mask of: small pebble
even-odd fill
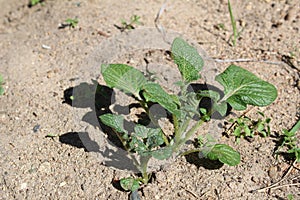
[[[26,183],[22,183],[20,187],[21,191],[22,190],[27,188],[27,183],[25,182]]]
[[[38,132],[39,128],[40,130],[40,125],[38,124],[33,127],[33,131],[34,133]]]
[[[43,44],[42,47],[44,49],[49,49],[47,50],[51,49],[51,47]]]

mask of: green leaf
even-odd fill
[[[135,97],[139,98],[139,93],[141,89],[146,82],[146,79],[142,73],[138,70],[130,66],[123,64],[108,64],[110,65],[103,64],[101,67],[101,72],[107,85],[112,88],[116,88],[121,90],[127,93],[133,94]]]
[[[275,87],[271,84],[265,81],[264,81],[257,77],[255,75],[244,69],[235,65],[230,65],[223,73],[219,74],[216,78],[217,81],[224,86],[224,91],[225,95],[221,100],[228,102],[234,109],[239,110],[246,110],[247,104],[257,106],[266,106],[272,103],[276,99],[277,95],[277,91]]]
[[[129,190],[133,192],[134,191],[138,190],[140,186],[139,180],[135,179],[131,177],[127,177],[129,178],[123,178],[120,180],[120,184],[123,189],[127,191],[129,191]]]
[[[210,98],[216,102],[220,99],[220,94],[218,92],[211,90],[204,90],[197,92],[197,97],[199,98],[203,97],[207,97]]]
[[[160,149],[153,151],[149,152],[153,157],[159,160],[163,160],[168,158],[172,156],[172,148],[169,146],[165,146],[167,147],[164,147]]]
[[[225,144],[216,144],[207,155],[208,158],[212,160],[217,160],[217,159],[221,162],[230,166],[234,166],[240,163],[240,154],[231,147]]]
[[[188,44],[187,42],[180,38],[175,38],[172,44],[171,50],[174,61],[178,66],[180,72],[184,81],[190,82],[196,80],[200,78],[199,72],[200,72],[202,68],[204,63],[203,60],[195,48]]]
[[[134,128],[135,135],[139,137],[145,139],[143,138],[147,138],[147,134],[149,131],[147,127],[137,124]]]
[[[213,109],[219,112],[221,116],[225,116],[227,111],[227,104],[226,102],[222,102],[220,103],[216,103],[213,105]]]
[[[140,154],[144,154],[143,153],[148,151],[148,148],[147,147],[142,140],[141,140],[135,136],[134,135],[131,137],[131,141],[129,143],[129,147],[130,151],[132,151],[136,152]]]
[[[179,101],[174,99],[174,95],[171,95],[164,91],[159,84],[151,82],[147,82],[143,87],[143,95],[146,101],[149,102],[149,101],[152,102],[158,103],[163,107],[173,114],[177,116],[181,115],[180,114],[180,112],[178,109],[178,105],[177,102]]]
[[[241,129],[239,125],[238,127],[236,127],[233,133],[233,135],[237,137],[241,137]]]
[[[147,138],[146,145],[149,150],[151,150],[151,149],[159,146],[163,144],[164,142],[162,130],[159,128],[148,128],[144,126],[140,125],[136,125],[134,129],[135,131],[135,135],[144,139]]]
[[[106,125],[112,128],[119,133],[128,133],[127,130],[124,129],[124,120],[123,116],[119,115],[116,115],[108,113],[108,114],[101,115],[100,117],[99,117],[102,122]]]
[[[147,142],[146,143],[149,149],[151,149],[159,146],[163,144],[164,143],[163,134],[162,130],[158,129],[153,129],[148,132]]]

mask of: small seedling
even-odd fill
[[[232,124],[229,129],[229,132],[232,128],[232,133],[236,138],[236,142],[239,143],[240,139],[241,138],[245,138],[249,137],[252,138],[256,135],[259,135],[263,137],[266,137],[270,135],[270,128],[269,124],[271,120],[270,118],[265,118],[265,117],[264,113],[260,112],[256,112],[264,118],[260,118],[257,120],[253,120],[250,118],[246,116],[242,116],[234,119],[230,119],[229,122],[233,123]]]
[[[61,29],[63,29],[67,27],[71,28],[75,28],[77,25],[79,21],[77,18],[69,18],[65,20],[65,23],[60,24],[58,28]]]
[[[44,4],[44,0],[31,0],[29,4],[30,8],[31,7],[41,3],[43,5]]]
[[[232,34],[233,39],[232,40],[233,46],[236,46],[236,42],[240,35],[243,30],[243,29],[240,31],[237,30],[237,25],[235,24],[237,24],[233,14],[231,5],[230,0],[228,0],[228,8],[230,16],[231,23],[233,32],[233,36]]]
[[[115,25],[116,27],[122,31],[122,32],[126,30],[130,30],[135,29],[135,25],[139,25],[141,24],[140,20],[140,16],[136,15],[132,15],[134,16],[131,16],[130,21],[129,23],[123,19],[121,20],[121,24],[123,25],[119,26]]]
[[[222,23],[220,23],[214,26],[214,27],[219,30],[226,30],[225,25]]]
[[[59,137],[59,135],[57,134],[48,134],[44,137],[48,138],[52,138]]]
[[[79,22],[77,18],[69,18],[65,20],[67,26],[72,27],[70,28],[75,28],[77,26],[78,22]]]
[[[283,129],[282,131],[283,135],[283,139],[281,144],[276,152],[277,155],[284,152],[280,152],[280,150],[284,147],[288,148],[287,149],[287,153],[291,154],[296,160],[298,162],[300,162],[300,146],[298,143],[296,133],[300,128],[300,120],[298,120],[298,121],[289,132],[287,129]]]
[[[0,95],[3,95],[4,94],[4,90],[3,86],[4,82],[2,75],[0,73]]]
[[[288,200],[294,200],[294,198],[293,194],[288,194],[287,197]]]
[[[120,183],[125,190],[129,190],[136,193],[141,184],[148,184],[152,173],[147,171],[149,159],[166,160],[173,156],[178,156],[193,152],[200,152],[206,157],[213,160],[218,160],[223,163],[234,166],[240,163],[240,154],[228,145],[224,144],[219,144],[210,140],[207,143],[200,139],[198,147],[187,151],[181,152],[187,141],[196,134],[201,126],[210,120],[212,115],[217,111],[221,116],[225,116],[228,108],[228,103],[234,110],[245,110],[248,104],[256,106],[266,106],[272,103],[277,97],[277,90],[273,85],[260,79],[250,72],[236,65],[231,65],[222,73],[216,76],[215,80],[219,82],[224,88],[224,95],[222,98],[220,93],[210,90],[204,90],[192,91],[188,90],[190,84],[200,78],[200,72],[204,64],[202,57],[198,54],[197,50],[181,38],[175,38],[171,47],[172,58],[177,65],[181,75],[181,81],[176,82],[175,86],[180,87],[180,94],[170,94],[165,91],[162,86],[155,82],[147,79],[142,72],[130,66],[123,64],[103,64],[101,67],[101,73],[108,87],[118,89],[133,97],[140,107],[147,115],[150,120],[151,126],[133,121],[127,121],[123,115],[112,113],[107,113],[100,116],[102,123],[112,128],[113,132],[117,135],[123,145],[123,148],[128,152],[140,173],[142,177],[134,178],[132,177],[121,179]],[[173,134],[167,134],[164,129],[159,125],[158,120],[151,108],[153,104],[160,105],[170,116],[170,122],[173,126]],[[200,107],[200,103],[203,98],[210,98],[213,106],[209,108]],[[130,130],[125,128],[130,124]]]

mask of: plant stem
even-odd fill
[[[189,154],[202,151],[201,149],[193,149],[186,151],[180,154],[180,156],[184,156]]]
[[[143,178],[142,182],[145,184],[147,184],[149,180],[149,174],[147,173],[147,169],[148,163],[150,159],[150,156],[141,156],[141,162],[139,171],[140,170],[142,174],[142,180]]]
[[[179,127],[178,121],[178,117],[177,119],[176,115],[173,114],[172,117],[173,117],[174,131],[175,135],[177,135]]]
[[[205,121],[206,120],[202,119],[198,121],[186,134],[184,139],[180,139],[179,141],[175,141],[175,144],[173,148],[175,152],[177,152],[183,143],[184,144],[195,132]]]
[[[236,22],[232,12],[231,3],[230,5],[230,0],[228,0],[228,8],[230,16],[232,26],[233,30],[233,43],[234,47],[236,44],[236,40],[238,35],[236,27]]]
[[[296,133],[300,128],[300,120],[298,120],[298,121],[289,132],[292,133]]]
[[[189,117],[183,124],[183,125],[179,127],[177,133],[175,132],[176,133],[175,136],[175,143],[181,143],[179,142],[183,139],[181,137],[182,135],[186,130],[189,124],[191,119]]]

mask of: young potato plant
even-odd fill
[[[224,88],[224,95],[212,90],[189,91],[188,88],[192,82],[197,81],[200,77],[200,71],[204,65],[204,61],[195,48],[191,46],[181,38],[175,38],[172,44],[171,49],[172,57],[180,72],[182,80],[175,84],[180,87],[180,94],[170,94],[165,91],[162,86],[155,82],[149,81],[142,72],[130,66],[123,64],[103,64],[101,67],[101,73],[108,87],[118,89],[134,97],[149,118],[156,126],[147,127],[146,125],[132,122],[134,127],[132,131],[126,130],[124,125],[129,122],[125,120],[124,116],[111,113],[104,114],[99,117],[102,123],[112,128],[122,143],[125,150],[130,153],[139,155],[139,162],[133,158],[137,168],[141,173],[141,177],[135,178],[125,178],[120,180],[121,186],[126,190],[130,190],[135,193],[142,184],[147,184],[151,176],[147,171],[147,166],[150,159],[166,160],[173,156],[177,156],[192,152],[201,152],[203,145],[199,145],[199,148],[189,150],[185,153],[181,151],[186,142],[194,136],[201,126],[210,120],[212,115],[216,112],[225,117],[229,104],[233,109],[240,110],[245,110],[248,104],[256,106],[266,106],[272,103],[277,97],[277,91],[275,87],[269,83],[260,79],[248,71],[236,65],[231,65],[222,73],[214,77]],[[227,144],[209,143],[203,155],[212,160],[218,160],[223,163],[232,166],[239,164],[241,155]],[[158,104],[166,110],[171,117],[171,121],[174,129],[173,134],[167,134],[159,125],[150,108],[154,104]],[[212,102],[211,108],[200,108],[200,101],[204,98],[210,98]]]

